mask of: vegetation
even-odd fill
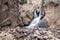
[[[19,0],[19,3],[22,5],[27,3],[27,0]]]

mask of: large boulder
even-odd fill
[[[0,26],[4,26],[10,24],[15,27],[17,25],[19,24],[17,23],[18,21],[18,16],[19,12],[18,7],[17,0],[2,0],[4,1],[0,0],[1,4],[0,2]],[[22,24],[21,21],[20,23]]]
[[[24,25],[28,25],[31,21],[33,17],[34,6],[33,5],[25,4],[23,5],[19,5],[20,7],[19,6],[20,11],[19,9],[20,15],[20,16]]]
[[[46,14],[45,18],[48,22],[48,23],[52,29],[53,28],[60,29],[60,21],[59,22],[60,18],[60,11],[59,7],[60,9],[60,4],[56,1],[51,1],[51,3],[50,1],[46,7],[45,5],[45,10]],[[58,24],[59,26],[57,26]],[[56,4],[56,2],[57,2],[57,3]]]

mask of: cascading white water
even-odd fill
[[[39,15],[37,14],[37,10],[35,8],[34,13],[34,18],[30,24],[31,25],[24,27],[29,29],[32,28],[36,27],[35,26],[39,24],[40,25],[42,25],[39,27],[45,27],[46,25],[45,24],[47,23],[42,22],[41,18],[42,19],[45,15],[44,10],[44,5],[43,7],[44,3],[44,0],[42,0],[41,7],[41,9],[39,13],[38,11]],[[39,10],[39,7],[38,8]]]
[[[24,27],[26,28],[30,28],[28,29],[33,28],[39,23],[40,23],[41,20],[40,20],[42,16],[41,13],[38,15],[40,16],[38,16],[36,11],[38,10],[34,10],[34,18],[30,24],[31,25]]]

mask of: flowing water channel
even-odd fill
[[[44,14],[42,16],[41,12],[38,12],[35,8],[34,13],[34,18],[29,25],[24,28],[33,28],[39,24],[41,22],[42,24],[41,20],[42,22],[41,18]]]

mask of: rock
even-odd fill
[[[51,2],[53,2],[55,4],[59,4],[60,2],[60,0],[47,0],[49,1],[45,0],[44,3],[45,1],[45,5],[47,5]]]
[[[3,31],[0,35],[0,40],[13,40],[13,36],[11,34],[4,32]]]
[[[18,8],[16,4],[15,3],[17,2],[10,0],[3,0],[5,1],[1,1],[0,10],[0,26],[5,26],[9,24],[13,24],[10,26],[14,26],[18,25],[17,20],[18,22],[18,18],[17,15],[18,17],[18,12],[19,12],[17,8]]]
[[[25,4],[21,6],[19,12],[20,12],[20,16],[24,24],[25,25],[29,24],[31,21],[33,17],[33,14],[34,6],[32,5]]]
[[[8,40],[21,40],[19,39],[24,40],[31,40],[29,39],[34,40],[39,40],[37,39],[46,40],[60,40],[58,35],[60,35],[60,31],[55,29],[52,30],[51,28],[47,29],[49,28],[41,28],[37,27],[34,29],[27,29],[16,27],[18,28],[13,28],[15,29],[11,28],[10,29],[9,28],[10,32],[5,30],[0,32],[0,39],[2,40],[2,39],[6,40],[10,39]],[[11,32],[13,33],[10,33]]]
[[[48,4],[46,8],[45,9],[46,14],[45,18],[50,26],[50,28],[54,28],[57,27],[58,29],[57,25],[60,25],[60,20],[59,22],[60,17],[60,13],[59,15],[60,11],[59,11],[60,5],[58,3],[59,6],[55,7],[56,6],[52,3],[53,4]]]

